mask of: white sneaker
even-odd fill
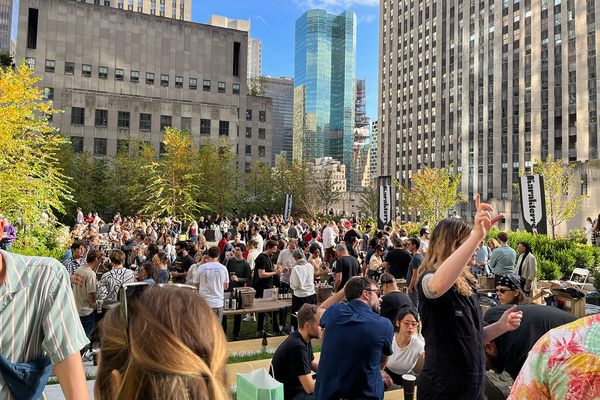
[[[246,315],[243,320],[246,322],[252,321],[256,321],[256,319],[253,313],[250,313],[246,314]]]

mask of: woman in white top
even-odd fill
[[[297,318],[294,316],[304,303],[313,304],[317,303],[314,281],[314,266],[305,260],[303,249],[295,249],[292,254],[292,256],[296,262],[291,271],[290,278],[290,286],[293,291],[292,300],[292,305],[291,310],[292,314],[291,323],[295,330],[297,330]]]
[[[396,326],[396,332],[393,342],[393,354],[388,358],[385,369],[382,373],[386,379],[385,374],[389,375],[393,383],[397,385],[402,385],[402,374],[411,374],[415,375],[419,373],[424,363],[424,347],[425,343],[423,338],[418,332],[419,323],[416,311],[411,306],[405,306],[399,310]]]

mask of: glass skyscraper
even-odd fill
[[[295,80],[294,103],[293,158],[311,163],[317,158],[326,156],[333,157],[346,165],[347,180],[351,180],[352,174],[354,111],[354,90],[356,39],[356,16],[352,11],[346,11],[339,15],[330,14],[323,10],[309,10],[296,20],[295,33]]]

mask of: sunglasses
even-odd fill
[[[129,343],[128,327],[129,323],[128,312],[128,306],[131,301],[137,298],[150,286],[161,287],[177,287],[191,290],[197,292],[198,289],[194,286],[183,284],[172,284],[158,283],[160,284],[145,282],[130,282],[122,285],[119,297],[120,305],[120,315],[124,328],[126,342]]]
[[[501,293],[503,294],[507,292],[513,291],[513,289],[509,289],[499,288],[500,289],[496,289],[496,293]]]

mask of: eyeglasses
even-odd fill
[[[374,292],[379,296],[381,296],[381,290],[377,289],[364,289],[365,291]]]
[[[130,283],[123,284],[120,290],[120,316],[124,329],[126,342],[129,343],[128,328],[129,321],[128,318],[128,302],[139,297],[149,286],[166,287],[176,287],[188,289],[195,291],[198,289],[194,286],[183,284],[168,284],[160,283],[158,284],[146,282],[132,282]]]
[[[394,282],[392,281],[381,281],[381,285],[391,284]]]
[[[496,291],[496,293],[501,293],[503,294],[510,291],[514,291],[511,289],[497,288]]]

